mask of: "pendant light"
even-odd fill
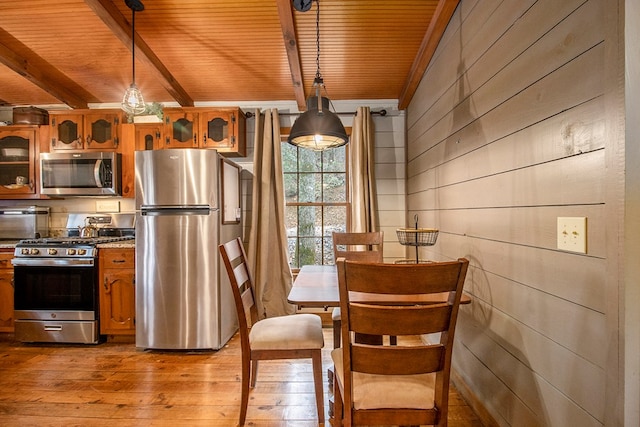
[[[306,99],[307,111],[300,115],[293,125],[288,138],[288,143],[299,147],[306,148],[316,151],[320,151],[345,145],[348,141],[348,136],[338,116],[329,110],[329,99],[321,96],[321,90],[324,86],[323,80],[320,70],[320,38],[319,21],[320,13],[319,0],[315,0],[317,5],[316,14],[316,45],[317,49],[316,62],[317,69],[313,85],[316,94]],[[294,1],[294,6],[297,10],[304,11],[309,10],[312,1]]]
[[[132,83],[125,93],[120,107],[127,113],[131,115],[137,115],[143,113],[146,107],[141,92],[135,83],[135,13],[144,10],[144,6],[140,0],[125,0],[125,4],[132,10],[132,37],[131,35],[132,43]]]

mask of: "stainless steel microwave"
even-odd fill
[[[40,153],[40,188],[41,194],[55,196],[115,196],[120,195],[121,177],[121,154],[113,152],[84,152]]]

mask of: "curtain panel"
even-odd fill
[[[289,263],[285,225],[285,201],[281,151],[279,118],[277,109],[268,109],[262,115],[257,111],[255,123],[254,170],[252,203],[253,208],[249,241],[249,258],[252,268],[258,311],[261,318],[278,316],[295,313],[295,307],[286,301],[293,282],[293,278]]]
[[[350,176],[351,198],[351,232],[368,232],[377,231],[378,218],[377,213],[377,203],[375,177],[374,140],[374,129],[369,107],[358,107],[354,119],[350,146],[351,165]]]

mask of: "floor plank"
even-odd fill
[[[42,345],[17,343],[11,334],[0,334],[0,426],[165,426],[169,427],[188,426],[231,427],[238,423],[240,396],[240,350],[237,335],[220,351],[200,352],[163,352],[138,350],[133,343],[125,340],[109,341],[99,345]],[[307,361],[285,361],[261,362],[256,388],[251,392],[246,424],[255,427],[298,427],[317,426],[311,364]],[[478,418],[453,388],[450,397],[449,427],[483,427]],[[323,352],[323,364],[330,367],[330,352],[333,346],[331,329],[325,329],[325,348]],[[328,411],[329,390],[325,394],[325,411]],[[327,372],[323,373],[326,385]]]

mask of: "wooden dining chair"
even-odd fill
[[[240,237],[218,246],[229,277],[238,316],[242,358],[242,389],[239,425],[244,425],[246,417],[250,386],[255,387],[259,360],[296,359],[310,358],[312,361],[317,410],[319,423],[324,423],[324,399],[323,394],[321,350],[324,344],[321,320],[319,316],[314,314],[298,314],[267,318],[259,320],[252,280],[246,258],[246,254]]]
[[[378,232],[333,232],[332,236],[334,255],[334,260],[341,258],[352,260],[376,263],[383,263],[383,255],[384,232],[380,231]],[[334,348],[340,347],[341,343],[341,337],[340,333],[341,323],[341,309],[339,307],[332,309],[332,317],[334,344]],[[394,336],[390,340],[395,341]]]
[[[343,346],[332,351],[331,355],[335,368],[334,389],[336,425],[426,425],[447,426],[448,398],[452,350],[459,305],[469,261],[462,258],[452,262],[437,262],[426,264],[380,264],[362,263],[338,259],[337,266],[342,316],[342,331]],[[361,345],[351,337],[356,333],[398,335],[398,345]],[[421,303],[406,301],[408,297],[445,292],[448,297],[445,302]],[[427,343],[415,337],[440,332],[440,342]],[[399,303],[398,294],[405,298],[404,303]]]

